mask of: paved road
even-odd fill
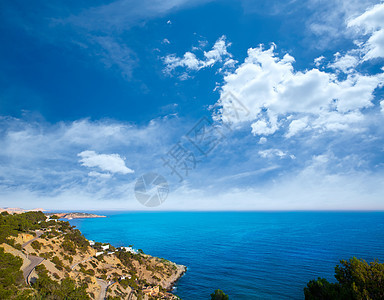
[[[44,259],[45,258],[29,255],[28,258],[31,262],[23,271],[23,275],[25,280],[27,284],[30,284],[30,275],[36,266],[40,264]]]
[[[26,247],[26,246],[39,238],[40,238],[40,236],[44,233],[41,231],[37,231],[36,233],[36,237],[28,241],[23,244],[22,245],[23,248]]]
[[[100,292],[99,297],[98,299],[100,300],[104,300],[106,296],[106,292],[108,287],[107,281],[106,283],[104,280],[97,278],[96,279],[96,280],[100,287]]]
[[[133,295],[133,290],[131,289],[130,293],[127,299],[127,300],[131,300]]]
[[[27,284],[30,284],[30,275],[36,266],[40,264],[40,263],[45,259],[40,257],[29,255],[27,255],[27,257],[30,261],[30,263],[23,271],[23,276]],[[36,233],[36,237],[24,243],[22,246],[24,248],[29,244],[38,239],[44,233],[41,231],[37,231]]]

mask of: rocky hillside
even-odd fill
[[[93,243],[86,240],[82,234],[67,222],[55,220],[46,221],[46,216],[40,212],[30,212],[25,214],[9,215],[3,212],[0,216],[0,299],[7,299],[141,299],[179,299],[169,292],[173,283],[179,279],[185,272],[187,268],[164,259],[153,257],[142,252],[138,252],[129,247],[116,249],[110,244]],[[14,274],[10,280],[1,276],[7,268]],[[13,264],[4,263],[11,260]]]

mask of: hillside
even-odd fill
[[[75,229],[67,222],[55,220],[46,221],[46,216],[41,212],[29,212],[24,214],[10,215],[3,212],[0,217],[0,299],[133,299],[179,299],[168,291],[172,288],[172,284],[184,274],[187,268],[164,259],[153,257],[128,247],[116,249],[112,245],[91,242],[85,239],[79,230]],[[9,276],[3,274],[14,274]]]

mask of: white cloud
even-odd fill
[[[166,38],[164,38],[162,42],[164,44],[170,44],[170,41]]]
[[[280,159],[288,156],[289,157],[292,159],[295,159],[295,156],[283,151],[279,149],[268,149],[266,150],[262,150],[258,151],[258,154],[263,158],[270,158],[279,157]]]
[[[0,117],[0,179],[0,190],[21,189],[29,190],[44,194],[56,194],[77,187],[86,189],[90,192],[100,189],[98,178],[105,178],[114,172],[127,173],[132,169],[141,171],[153,169],[153,163],[157,156],[169,150],[174,132],[169,128],[183,128],[179,125],[175,126],[177,118],[162,120],[155,120],[146,126],[136,126],[127,123],[114,121],[100,121],[80,120],[72,122],[61,122],[57,124],[48,124],[34,121],[28,122],[18,119]],[[106,157],[105,166],[100,162],[101,168],[97,166],[99,162],[93,161],[94,168],[90,169],[81,166],[77,161],[83,157],[76,156],[85,149],[91,149],[96,153],[118,153],[129,158],[130,166],[126,166],[121,157]],[[133,180],[132,176],[111,176],[108,187],[105,187],[106,194],[117,191],[116,186]],[[92,161],[88,161],[87,156],[84,156],[86,165],[92,165]]]
[[[334,69],[339,70],[345,73],[350,73],[354,71],[355,71],[355,67],[359,64],[359,59],[356,57],[349,54],[347,54],[343,56],[341,56],[339,52],[335,54],[335,61],[331,64],[329,64],[329,67]]]
[[[82,158],[78,161],[80,161],[82,166],[93,168],[95,167],[107,172],[123,174],[127,174],[134,173],[134,171],[126,166],[124,159],[117,154],[98,154],[94,151],[87,150],[82,152],[77,155]]]
[[[164,58],[164,64],[166,64],[166,68],[165,69],[166,73],[171,73],[175,68],[180,67],[186,68],[190,70],[198,70],[204,67],[204,62],[198,59],[197,58],[195,54],[191,52],[186,52],[183,57],[183,58],[176,57],[175,55],[169,55]]]
[[[307,128],[308,124],[308,117],[305,117],[305,118],[294,120],[290,123],[288,132],[286,133],[286,137],[289,138],[295,135],[299,132],[300,132],[306,128]]]
[[[221,95],[232,93],[251,112],[231,121],[240,123],[247,122],[252,122],[251,126],[253,135],[271,135],[282,129],[286,119],[291,124],[285,137],[291,137],[300,131],[312,128],[320,131],[333,130],[354,130],[354,126],[358,127],[364,116],[359,112],[365,108],[373,106],[374,92],[376,88],[381,87],[384,83],[384,72],[370,76],[361,74],[356,71],[348,72],[356,62],[352,59],[345,56],[341,59],[335,61],[337,68],[342,68],[349,73],[345,79],[339,80],[335,73],[323,71],[316,68],[303,71],[295,71],[293,66],[294,58],[287,53],[280,59],[276,54],[274,45],[265,51],[262,45],[257,48],[248,49],[248,56],[243,63],[233,72],[224,77],[224,84],[221,89]],[[226,121],[226,116],[233,114],[233,104],[222,96],[217,103],[221,108],[215,117]]]
[[[91,169],[80,166],[76,155],[84,149],[94,149],[95,154],[106,153],[125,153],[137,173],[142,174],[154,169],[158,159],[160,167],[154,171],[164,175],[171,182],[170,170],[163,168],[161,160],[154,152],[160,155],[167,152],[176,140],[185,132],[183,127],[174,137],[174,131],[183,126],[184,119],[176,123],[168,123],[175,119],[168,119],[166,125],[156,120],[141,128],[126,123],[106,121],[93,122],[88,120],[56,124],[30,123],[15,119],[0,117],[0,202],[5,206],[19,206],[28,208],[38,206],[55,209],[103,209],[107,208],[140,210],[145,209],[135,198],[133,192],[135,180],[132,176],[114,176],[112,172],[103,170],[96,166]],[[273,136],[268,141],[269,147],[259,154],[261,146],[251,139],[244,140],[236,135],[220,145],[220,155],[210,161],[203,161],[189,176],[185,185],[177,186],[159,210],[217,209],[231,210],[242,209],[383,209],[383,174],[379,164],[370,174],[366,170],[354,171],[361,163],[361,156],[357,154],[355,158],[348,155],[339,159],[328,153],[312,156],[328,147],[328,143],[318,152],[319,148],[313,141],[308,141],[308,146],[303,152],[294,144],[286,143],[283,149]],[[320,125],[310,121],[312,127],[335,123],[334,116],[331,111],[322,121]],[[362,151],[372,147],[360,135],[357,147]],[[356,121],[360,113],[345,114],[345,124]],[[352,144],[343,142],[343,151],[356,152]],[[380,139],[383,135],[381,130],[375,138]],[[239,149],[244,149],[238,156],[234,155]],[[305,165],[297,169],[296,163]],[[380,129],[380,122],[373,121]],[[381,139],[373,145],[381,145]],[[298,158],[293,160],[292,152]],[[341,140],[346,136],[337,135]],[[244,183],[251,181],[250,185]]]
[[[267,138],[263,137],[261,137],[259,141],[259,144],[265,144],[267,142]]]
[[[328,48],[338,42],[343,38],[350,36],[350,33],[345,26],[345,20],[347,20],[354,16],[362,14],[366,8],[379,2],[376,0],[342,0],[323,2],[325,1],[309,0],[302,4],[308,11],[306,14],[306,23],[309,33],[316,36],[316,43],[312,44],[312,47],[323,49]],[[304,10],[299,5],[298,9]]]
[[[231,43],[227,43],[225,38],[227,37],[223,36],[217,40],[214,45],[212,49],[213,50],[207,51],[209,52],[204,51],[204,56],[207,60],[205,62],[206,66],[211,66],[217,62],[221,62],[224,58],[233,56],[227,51],[227,48],[231,46]]]
[[[88,176],[93,177],[97,177],[105,179],[111,178],[112,175],[109,173],[101,173],[93,171],[92,171],[88,173]]]
[[[384,57],[384,3],[382,3],[374,6],[361,15],[353,19],[348,22],[348,27],[355,27],[363,29],[365,33],[370,35],[367,41],[363,44],[363,48],[365,53],[364,60],[374,59],[375,58]]]
[[[315,66],[318,67],[321,65],[325,58],[324,56],[322,56],[315,58],[314,61]]]
[[[231,58],[232,54],[227,51],[227,48],[232,44],[226,42],[226,37],[222,36],[216,41],[214,45],[210,51],[204,51],[203,54],[204,58],[202,59],[197,58],[196,54],[188,51],[182,57],[178,57],[174,54],[168,55],[162,59],[165,65],[164,73],[171,75],[174,70],[178,68],[184,68],[188,71],[196,71],[200,70],[204,68],[211,67],[217,63],[222,63],[223,67],[219,70],[233,68],[237,62]],[[199,48],[195,48],[195,50],[199,50]],[[185,75],[183,78],[185,79]]]
[[[359,16],[348,21],[348,26],[358,26],[363,27],[366,31],[367,32],[373,32],[383,27],[384,13],[384,3],[382,3],[374,6],[370,8],[365,12]]]
[[[276,124],[272,124],[267,121],[263,119],[264,120],[259,120],[254,123],[251,126],[253,135],[270,135],[274,133],[275,133],[278,128]]]
[[[384,100],[383,100],[381,101],[380,102],[381,112],[384,113]]]

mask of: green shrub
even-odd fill
[[[20,269],[22,265],[22,259],[18,257],[13,256],[12,254],[6,253],[3,248],[0,248],[0,299],[10,299],[17,295],[17,290],[22,286],[24,281],[23,278],[22,273]]]
[[[218,289],[216,290],[215,291],[215,292],[211,294],[211,300],[228,300],[229,298],[229,296],[225,294],[222,290]]]
[[[76,248],[74,243],[70,240],[66,240],[64,241],[63,241],[61,246],[64,250],[67,253],[71,255],[75,255],[76,253]]]
[[[31,245],[34,250],[41,250],[42,244],[36,240],[32,242]]]
[[[311,280],[304,289],[305,300],[326,300],[337,299],[341,300],[374,299],[384,299],[384,264],[377,261],[372,262],[368,264],[366,261],[357,259],[355,257],[347,261],[343,260],[339,262],[342,264],[335,267],[335,277],[338,282],[336,283],[329,283],[325,278],[319,278],[316,280]]]

